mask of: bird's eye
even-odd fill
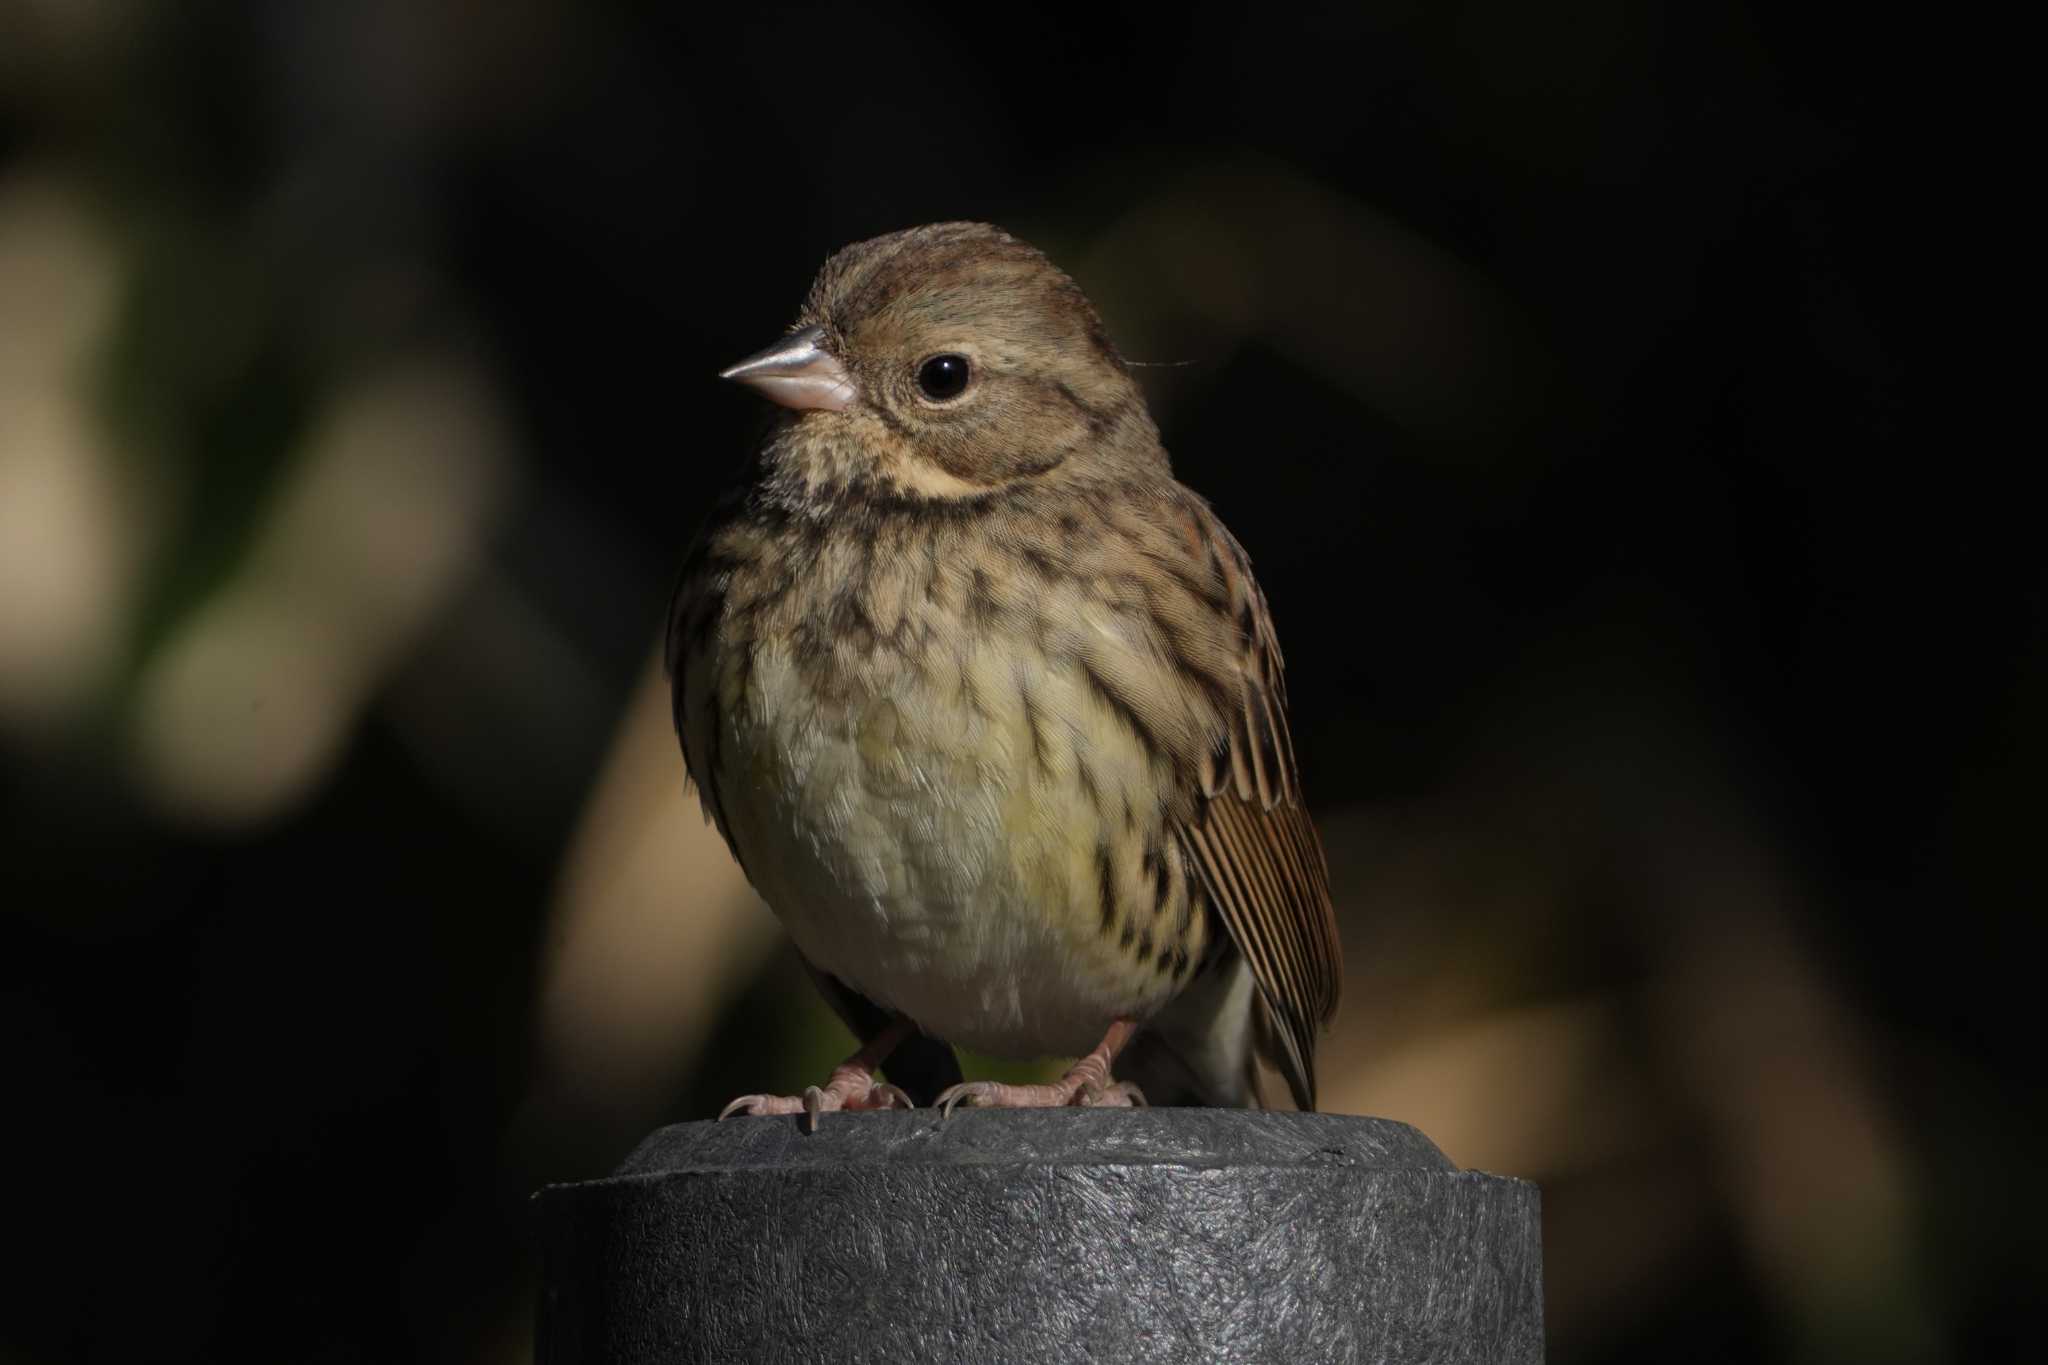
[[[945,353],[930,357],[921,364],[917,376],[918,387],[925,397],[934,401],[946,401],[957,397],[967,389],[970,378],[970,365],[967,357],[954,353]]]

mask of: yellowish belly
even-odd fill
[[[945,1040],[1002,1056],[1071,1055],[1089,1050],[1118,1015],[1146,1016],[1163,1004],[1178,984],[1173,975],[1136,961],[1110,886],[1138,876],[1138,843],[1160,839],[1156,777],[1137,738],[1092,695],[1081,671],[969,643],[936,668],[878,654],[858,686],[815,687],[787,648],[762,645],[746,670],[721,665],[721,798],[732,837],[754,882],[808,960]]]

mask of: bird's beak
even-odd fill
[[[858,391],[841,362],[822,347],[824,328],[811,325],[786,336],[773,345],[720,372],[720,378],[751,385],[774,402],[793,409],[819,409],[843,412],[854,404]]]

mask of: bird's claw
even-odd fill
[[[1110,1107],[1149,1108],[1149,1102],[1136,1084],[1126,1081],[1115,1081],[1106,1086],[1098,1087],[1084,1095],[1078,1102],[1088,1107]]]
[[[873,1081],[864,1095],[845,1096],[831,1086],[823,1088],[816,1086],[807,1087],[802,1097],[802,1108],[807,1117],[807,1131],[816,1132],[820,1113],[843,1109],[854,1110],[871,1109],[914,1108],[915,1104],[906,1091],[887,1082]]]
[[[836,1073],[825,1087],[810,1086],[799,1096],[756,1094],[742,1096],[730,1102],[717,1117],[721,1121],[737,1113],[755,1116],[805,1114],[807,1131],[816,1131],[819,1116],[826,1112],[914,1108],[914,1100],[898,1086],[877,1080],[865,1073]]]
[[[768,1107],[777,1097],[760,1094],[739,1096],[726,1105],[717,1116],[717,1121],[722,1121],[738,1112],[745,1112],[751,1115],[758,1115],[772,1113],[774,1109]]]
[[[1069,1076],[1051,1084],[1015,1085],[991,1081],[964,1082],[950,1087],[934,1100],[944,1119],[963,1103],[992,1108],[1148,1107],[1141,1089],[1129,1081],[1103,1082],[1090,1077]]]

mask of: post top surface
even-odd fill
[[[948,1119],[931,1110],[826,1113],[814,1133],[805,1131],[802,1115],[674,1124],[651,1133],[615,1172],[615,1178],[768,1168],[933,1165],[1165,1165],[1187,1167],[1354,1167],[1372,1170],[1456,1171],[1454,1164],[1421,1132],[1407,1124],[1381,1118],[1284,1111],[1164,1108],[1160,1109],[958,1110]]]

